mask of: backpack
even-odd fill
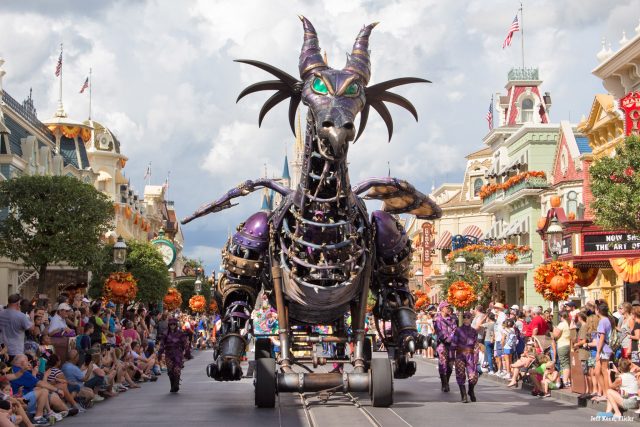
[[[612,350],[614,355],[621,347],[623,337],[621,335],[614,325],[614,321],[613,323],[610,318],[611,330],[607,340],[607,343]]]

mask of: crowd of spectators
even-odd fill
[[[141,383],[157,380],[165,368],[155,340],[168,330],[168,313],[150,312],[143,307],[125,310],[118,314],[114,303],[92,302],[79,293],[71,297],[63,293],[55,302],[26,300],[15,294],[8,297],[8,305],[0,311],[0,427],[46,425],[87,411],[96,403],[140,387]],[[204,326],[195,319],[183,318],[181,322],[195,343],[198,338],[195,334]]]
[[[510,380],[506,386],[515,388],[523,382],[531,383],[533,395],[543,398],[549,397],[552,390],[561,389],[572,390],[572,379],[571,360],[576,357],[580,362],[580,370],[573,370],[573,375],[579,374],[584,391],[578,398],[606,402],[607,410],[601,416],[607,418],[621,417],[623,411],[635,410],[639,414],[637,397],[640,374],[640,357],[638,353],[638,343],[640,339],[640,301],[626,302],[617,307],[616,312],[611,313],[606,301],[588,301],[579,309],[574,301],[559,305],[558,320],[554,323],[552,309],[539,306],[507,307],[500,303],[490,303],[488,307],[478,306],[473,311],[474,316],[472,325],[478,332],[478,372]],[[436,306],[431,306],[417,315],[418,330],[426,336],[429,347],[421,353],[424,357],[433,358],[437,340],[434,334],[433,320],[437,313]]]

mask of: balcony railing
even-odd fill
[[[544,178],[534,177],[529,177],[505,190],[500,189],[488,196],[483,199],[483,205],[487,205],[491,203],[496,200],[500,200],[513,195],[520,191],[524,189],[544,189],[549,187],[551,185]]]
[[[522,81],[535,80],[539,80],[539,73],[537,68],[512,68],[508,74],[508,81]]]
[[[484,261],[484,266],[507,266],[510,265],[506,262],[505,257],[509,252],[505,251],[494,254],[485,256]],[[514,265],[532,264],[532,252],[528,252],[523,254],[517,252],[518,260]]]

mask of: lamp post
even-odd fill
[[[546,231],[546,241],[548,250],[551,255],[553,261],[556,261],[561,252],[564,229],[562,225],[558,222],[557,217],[554,215]],[[558,301],[553,301],[553,320],[554,324],[558,324]]]
[[[127,252],[127,246],[122,237],[120,236],[117,240],[113,247],[113,263],[119,266],[121,269],[126,260]]]
[[[454,270],[457,275],[461,277],[465,275],[467,262],[465,258],[461,255],[454,259]]]
[[[414,273],[414,277],[418,278],[417,279],[417,283],[416,286],[418,290],[422,290],[424,273],[423,272],[421,269],[419,269]]]

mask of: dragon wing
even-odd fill
[[[237,197],[243,197],[255,191],[265,187],[273,190],[285,197],[290,194],[292,190],[283,186],[274,180],[263,178],[253,181],[249,180],[245,181],[229,191],[219,199],[213,202],[202,205],[191,215],[183,219],[180,223],[186,224],[197,218],[213,213],[219,212],[237,205],[230,202]]]
[[[367,199],[383,200],[383,211],[393,214],[397,214],[406,213],[414,215],[420,219],[436,219],[441,217],[441,209],[432,199],[417,190],[410,184],[406,181],[395,178],[387,177],[389,178],[370,178],[358,184],[353,188],[353,192],[359,195],[365,192],[364,198]]]

